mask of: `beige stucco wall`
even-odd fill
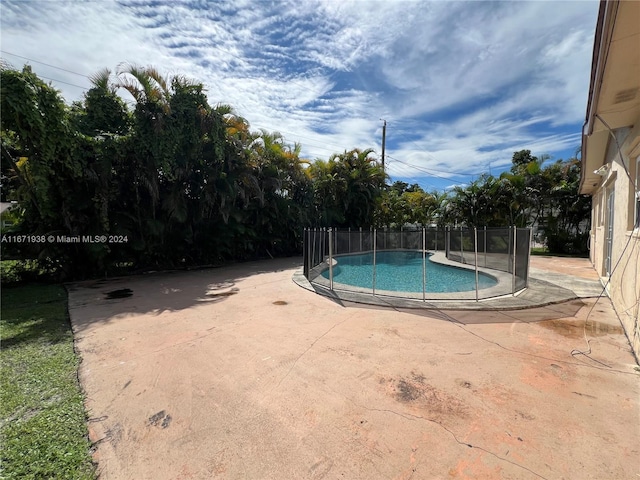
[[[623,160],[631,175],[631,180],[624,169],[615,141],[611,140],[607,152],[607,162],[610,167],[600,186],[593,196],[590,258],[595,268],[605,283],[608,279],[605,266],[606,248],[607,205],[605,201],[610,190],[615,190],[614,207],[612,262],[613,274],[609,280],[607,291],[622,322],[636,356],[640,359],[640,322],[639,318],[640,286],[640,229],[633,229],[634,218],[636,161],[638,153],[637,147],[631,151],[631,145],[640,134],[640,117],[632,129],[621,129],[615,133],[620,144]]]

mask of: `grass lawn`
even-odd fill
[[[95,475],[90,453],[83,398],[77,379],[78,360],[73,349],[73,338],[67,311],[67,295],[65,289],[58,285],[24,286],[2,289],[0,325],[1,348],[0,353],[0,439],[2,444],[0,474],[1,479],[94,479]]]

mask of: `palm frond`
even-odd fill
[[[89,76],[89,79],[94,86],[95,87],[104,90],[109,90],[110,84],[111,69],[105,67],[104,68]]]

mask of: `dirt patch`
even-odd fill
[[[379,383],[385,387],[386,392],[398,401],[420,410],[428,412],[429,415],[438,418],[445,416],[468,417],[468,407],[457,398],[440,389],[426,382],[426,377],[422,373],[411,372],[411,374],[405,377],[395,378],[381,378]]]
[[[584,331],[586,330],[587,335],[594,337],[609,335],[620,335],[624,333],[621,325],[613,325],[589,319],[586,323],[582,321],[554,320],[550,320],[539,322],[538,325],[568,338],[578,338],[582,336]]]
[[[410,402],[414,401],[418,399],[424,395],[424,389],[417,386],[413,383],[404,379],[400,379],[397,384],[396,397],[399,400],[403,402]]]
[[[163,429],[167,428],[170,424],[173,418],[163,410],[162,410],[149,417],[148,422],[148,426],[154,426],[159,427]]]
[[[273,302],[273,305],[286,305],[289,303],[287,302],[282,300],[278,300]]]
[[[535,416],[520,410],[515,410],[516,415],[515,416],[516,420],[522,419],[532,421],[530,420],[535,420]]]
[[[472,388],[472,384],[469,381],[461,379],[456,379],[456,384],[463,388],[471,389]]]
[[[112,427],[106,430],[106,434],[104,439],[109,441],[114,448],[119,444],[122,439],[123,433],[123,429],[121,423],[115,423]]]

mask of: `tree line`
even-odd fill
[[[543,160],[531,156],[529,151],[515,152],[511,172],[498,177],[486,176],[442,195],[397,181],[391,186],[372,149],[353,149],[332,155],[328,160],[308,160],[301,157],[301,144],[286,142],[281,134],[264,130],[252,131],[249,123],[226,104],[210,105],[202,84],[181,76],[164,77],[155,68],[121,64],[114,74],[106,68],[91,77],[92,86],[79,101],[67,106],[59,93],[25,66],[21,71],[4,66],[0,69],[2,201],[15,200],[19,206],[8,215],[14,224],[3,230],[3,258],[34,258],[64,278],[80,278],[128,270],[171,268],[298,254],[304,227],[352,227],[456,224],[469,226],[542,225],[549,241],[555,231],[563,246],[584,234],[583,224],[588,217],[588,201],[577,195],[580,163],[574,159],[542,167]],[[58,236],[98,238],[104,235],[121,240],[117,243],[101,242],[59,243]],[[6,242],[8,234],[37,236],[38,242]],[[127,105],[118,93],[124,90],[130,93],[135,103]]]

